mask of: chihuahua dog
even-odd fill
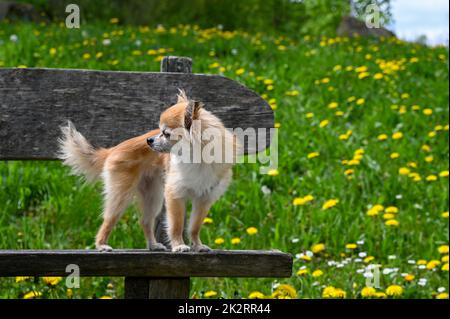
[[[177,103],[163,112],[160,117],[159,129],[151,131],[143,135],[130,139],[110,148],[94,148],[74,126],[71,122],[62,129],[62,137],[59,141],[59,157],[65,165],[70,166],[74,174],[84,175],[87,181],[103,180],[104,192],[103,222],[96,236],[96,248],[105,251],[113,250],[107,242],[112,230],[136,194],[142,211],[141,224],[150,250],[159,251],[168,250],[163,244],[157,242],[154,234],[156,217],[160,214],[165,199],[167,215],[166,225],[172,252],[206,252],[211,249],[200,241],[200,230],[204,219],[213,203],[219,199],[226,190],[232,178],[232,166],[240,147],[234,135],[225,128],[221,120],[205,109],[201,103],[189,100],[184,92],[180,91]],[[183,238],[184,222],[187,200],[192,200],[192,211],[189,224],[191,247],[185,245]],[[214,159],[204,161],[204,153]],[[225,151],[226,155],[228,161],[222,156]]]

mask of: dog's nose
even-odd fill
[[[148,138],[147,139],[147,143],[150,147],[154,142],[155,138],[154,137],[150,137]]]

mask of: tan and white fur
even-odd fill
[[[211,163],[190,163],[180,162],[178,155],[171,152],[173,146],[182,141],[191,146],[203,146],[205,142],[201,138],[201,133],[208,128],[216,128],[224,145],[231,146],[234,158],[238,145],[233,134],[226,129],[218,118],[202,107],[201,103],[190,101],[182,90],[180,92],[177,103],[162,113],[160,117],[160,129],[151,131],[143,135],[125,141],[116,146],[106,149],[102,148],[96,149],[79,133],[71,123],[62,128],[63,136],[59,141],[60,149],[60,157],[66,165],[70,166],[75,174],[83,174],[88,182],[103,179],[104,193],[103,222],[96,236],[96,248],[100,250],[113,250],[108,244],[108,238],[113,228],[135,196],[137,194],[142,212],[141,224],[150,250],[166,250],[165,246],[155,240],[155,218],[160,214],[165,198],[167,214],[167,229],[172,251],[177,252],[193,251],[198,252],[210,251],[209,247],[203,245],[200,239],[200,231],[203,221],[212,205],[226,190],[232,178],[232,163],[215,162]],[[192,211],[189,224],[191,247],[187,246],[183,240],[184,222],[187,199],[192,201]],[[176,132],[183,132],[174,137]]]

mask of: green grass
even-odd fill
[[[211,210],[212,224],[205,225],[202,232],[203,241],[215,248],[236,249],[278,249],[299,256],[321,242],[326,250],[315,254],[309,262],[295,257],[292,279],[194,279],[191,294],[202,298],[207,291],[217,291],[216,297],[248,297],[253,290],[270,297],[275,283],[289,284],[296,289],[298,298],[321,298],[324,287],[332,286],[345,290],[347,298],[358,298],[366,280],[359,270],[373,263],[381,264],[383,269],[399,268],[397,272],[381,275],[380,293],[391,285],[403,286],[402,298],[435,298],[440,287],[449,288],[448,270],[442,270],[446,259],[433,269],[421,269],[415,262],[437,260],[447,255],[437,250],[443,245],[448,245],[448,218],[441,215],[448,210],[448,177],[439,176],[449,166],[448,129],[448,48],[430,48],[395,40],[288,38],[238,32],[231,34],[213,30],[202,30],[187,26],[168,31],[111,25],[83,25],[81,30],[69,30],[57,25],[3,24],[0,29],[0,67],[34,67],[159,71],[158,56],[167,54],[193,57],[195,73],[221,73],[248,86],[276,105],[276,121],[279,125],[279,167],[277,176],[260,175],[258,165],[241,164],[235,167],[233,183],[225,195]],[[0,162],[0,249],[24,249],[35,248],[56,249],[93,248],[93,237],[101,221],[101,185],[85,185],[58,162]],[[119,248],[142,248],[146,245],[139,224],[139,212],[132,206],[112,233],[111,246]],[[0,279],[0,298],[19,298],[33,289],[44,293],[42,297],[66,297],[64,283],[48,286],[39,278],[16,283],[14,278]],[[124,285],[119,278],[82,279],[81,288],[73,291],[73,298],[110,296],[121,297]],[[399,207],[395,217],[399,226],[386,226],[382,212],[372,217],[367,215],[368,208],[376,204]],[[357,150],[363,148],[364,154],[356,166],[343,165],[342,160],[351,160]],[[420,182],[399,173],[399,169],[407,166],[421,176]],[[314,196],[314,200],[304,205],[293,206],[293,199],[310,194]],[[361,80],[354,68],[367,65],[369,75]],[[328,199],[339,199],[336,206],[323,211],[322,206]],[[346,100],[352,96],[365,99],[362,104]],[[246,234],[247,227],[257,227],[257,235]],[[302,266],[310,271],[304,275],[294,275]],[[350,130],[352,134],[345,141],[338,137]],[[394,132],[403,132],[402,139],[392,139]],[[241,244],[231,245],[231,238],[241,238]],[[407,273],[416,276],[409,282],[402,277]],[[313,277],[312,271],[323,270],[323,276]],[[378,81],[373,76],[384,71],[388,72]],[[388,134],[388,140],[378,141],[379,134]],[[348,243],[358,243],[356,249],[345,248]],[[437,181],[426,181],[429,175],[437,175]],[[399,152],[399,158],[391,160],[390,153]],[[428,279],[425,287],[418,284],[421,278]],[[165,48],[156,55],[147,50]],[[318,157],[307,158],[312,151],[320,153]],[[17,43],[10,40],[11,34],[19,36]],[[332,102],[339,103],[335,110],[327,106]],[[101,44],[104,38],[112,40],[110,45]],[[353,176],[344,174],[347,169],[354,169]],[[214,243],[218,237],[226,242],[220,245]],[[432,109],[432,115],[424,115],[424,109]],[[374,257],[373,261],[364,261],[365,255]],[[289,91],[298,91],[293,97],[285,94]],[[328,126],[320,127],[323,120],[329,120]],[[427,163],[426,156],[433,156],[433,161]],[[429,152],[422,149],[424,144],[429,145]],[[270,189],[270,194],[264,194],[262,189]]]

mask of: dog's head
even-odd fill
[[[191,141],[193,121],[200,120],[201,114],[205,110],[202,110],[202,103],[188,99],[184,91],[179,91],[177,103],[166,110],[161,114],[159,126],[160,128],[160,134],[148,138],[147,141],[148,145],[154,150],[158,152],[166,153],[170,152],[173,146],[177,143],[183,140],[187,142]]]

